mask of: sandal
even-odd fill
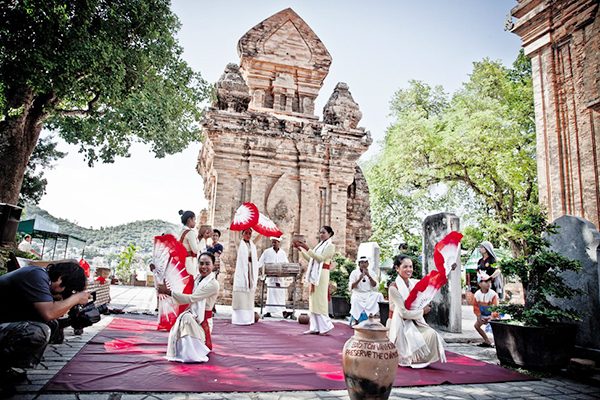
[[[485,342],[481,343],[477,345],[478,347],[487,348],[493,348],[494,346],[493,344],[489,344]]]

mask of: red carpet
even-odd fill
[[[285,321],[263,321],[252,326],[234,326],[227,320],[215,320],[213,340],[214,350],[207,364],[188,364],[172,363],[165,360],[167,333],[155,331],[156,321],[123,318],[116,318],[106,328],[92,339],[45,387],[43,391],[62,391],[191,392],[230,392],[346,389],[341,366],[341,350],[345,342],[352,334],[352,329],[339,323],[330,336],[300,335],[308,326]],[[437,363],[426,369],[399,368],[394,386],[416,386],[444,384],[483,383],[528,380],[527,376],[493,365],[474,360],[457,354],[447,352],[448,364]]]

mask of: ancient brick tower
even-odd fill
[[[600,228],[600,8],[597,0],[518,0],[518,5],[512,9],[512,14],[518,21],[511,27],[513,32],[522,38],[525,54],[531,57],[535,108],[537,143],[537,160],[540,202],[547,207],[551,221],[566,214],[582,217],[590,221]]]
[[[371,231],[367,183],[356,162],[372,142],[369,132],[357,125],[362,116],[345,83],[338,83],[323,111],[322,122],[314,113],[314,102],[327,75],[332,59],[324,45],[308,25],[292,10],[288,8],[259,23],[244,35],[238,42],[240,65],[228,64],[217,84],[217,102],[206,112],[203,124],[204,144],[199,156],[197,170],[203,176],[205,195],[209,202],[207,223],[224,231],[222,241],[225,247],[221,281],[224,287],[223,300],[230,297],[231,277],[240,234],[226,230],[237,207],[244,201],[252,201],[284,231],[283,247],[292,257],[291,236],[296,233],[305,234],[310,246],[315,244],[320,225],[331,225],[335,231],[334,242],[339,252],[354,258],[359,243],[369,238]],[[257,238],[256,243],[259,250],[268,246],[268,239]]]

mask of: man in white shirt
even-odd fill
[[[18,249],[21,251],[32,254],[38,257],[40,257],[40,256],[33,248],[31,243],[32,239],[31,235],[27,234],[23,239],[18,246]]]
[[[356,269],[351,272],[349,279],[349,289],[351,293],[351,308],[350,313],[352,318],[350,323],[354,322],[358,323],[368,318],[370,314],[376,315],[379,311],[379,307],[378,302],[383,301],[383,295],[377,291],[378,282],[372,277],[372,273],[369,270],[369,263],[367,257],[363,256],[358,259],[358,265]]]
[[[285,283],[283,278],[279,277],[268,277],[265,282],[267,286],[267,298],[264,317],[270,317],[274,314],[278,314],[284,317],[291,315],[292,314],[285,311],[286,301],[287,287],[282,285]],[[264,265],[268,263],[289,263],[286,252],[280,248],[281,242],[281,237],[271,237],[272,247],[265,250],[260,257],[258,264],[264,275]]]

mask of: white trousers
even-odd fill
[[[232,310],[232,315],[231,320],[232,324],[239,325],[250,325],[255,323],[255,313],[253,309],[251,310]]]
[[[324,333],[328,332],[334,328],[334,326],[330,319],[328,315],[312,313],[309,312],[309,318],[310,322],[309,329],[315,332]]]

